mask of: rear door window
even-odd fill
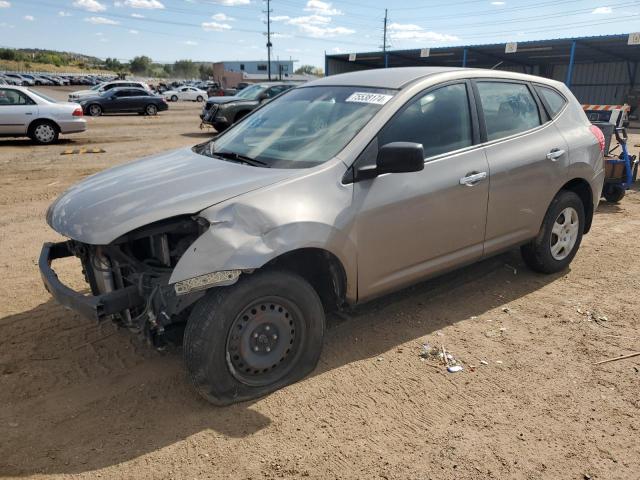
[[[485,122],[487,137],[489,141],[506,137],[529,130],[541,125],[540,114],[536,103],[527,85],[519,83],[512,83],[493,81],[477,81],[477,86]]]
[[[543,98],[547,105],[551,117],[555,117],[563,108],[567,101],[562,95],[552,88],[536,85],[536,89],[539,94]]]
[[[462,83],[449,85],[432,90],[416,99],[410,101],[406,107],[390,121],[380,134],[379,142],[381,146],[394,142],[411,142],[423,144],[425,158],[431,157],[473,145],[472,124],[466,85]]]

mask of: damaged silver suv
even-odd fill
[[[186,367],[197,390],[212,403],[221,405],[259,397],[300,379],[313,370],[321,354],[326,310],[360,303],[457,267],[520,245],[526,263],[537,272],[558,272],[569,265],[591,223],[603,186],[603,138],[599,129],[591,126],[576,99],[562,83],[533,76],[486,70],[442,68],[405,68],[356,72],[324,78],[294,89],[264,105],[212,141],[120,166],[88,178],[61,195],[47,211],[48,225],[69,240],[43,246],[39,265],[46,288],[60,303],[92,319],[114,321],[157,342],[182,331]],[[58,258],[78,256],[92,294],[84,296],[61,283],[50,265]]]

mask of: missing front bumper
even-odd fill
[[[98,295],[85,295],[75,291],[62,283],[51,266],[53,260],[75,256],[70,247],[70,242],[62,242],[58,243],[44,243],[39,260],[39,268],[44,285],[48,292],[60,303],[67,308],[75,311],[87,318],[100,321],[128,309],[143,305],[145,300],[139,295],[137,286],[129,286],[109,293]]]

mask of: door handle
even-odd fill
[[[33,113],[31,112],[25,112],[25,115],[33,115]]]
[[[464,177],[460,179],[459,183],[462,185],[473,186],[483,180],[487,178],[487,172],[481,172],[477,173],[471,173]]]
[[[554,148],[546,155],[547,160],[555,161],[563,155],[565,154],[565,150]]]

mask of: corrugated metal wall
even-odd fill
[[[626,62],[612,62],[606,63],[578,64],[574,65],[571,89],[581,103],[586,104],[622,104],[630,88],[629,70]],[[553,69],[553,78],[562,82],[566,80],[568,65],[556,65]]]
[[[366,70],[368,67],[363,66],[353,62],[344,61],[332,58],[327,58],[327,72],[331,75],[353,72],[354,71]]]

